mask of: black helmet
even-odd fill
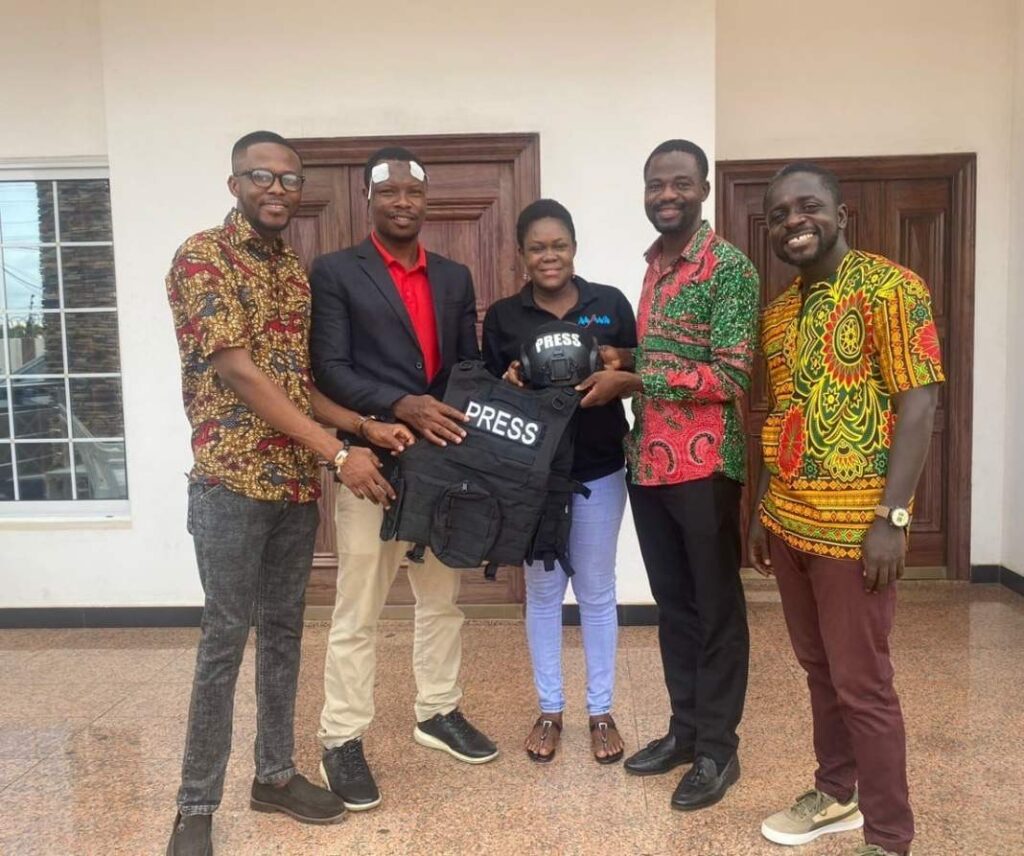
[[[540,389],[555,386],[575,386],[597,370],[600,363],[598,345],[593,336],[573,323],[562,321],[555,321],[542,325],[521,347],[521,372],[524,382],[532,388]]]

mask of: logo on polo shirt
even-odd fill
[[[611,325],[612,319],[607,315],[601,315],[593,314],[588,316],[584,315],[579,316],[578,321],[578,325],[582,327],[589,327],[594,325],[605,326]]]

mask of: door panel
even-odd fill
[[[931,447],[917,492],[908,568],[948,568],[948,575],[966,578],[969,573],[970,374],[973,337],[973,247],[974,155],[825,159],[818,161],[837,173],[849,212],[847,234],[850,246],[884,255],[920,274],[930,287],[948,382],[942,386]],[[787,161],[748,161],[717,164],[717,217],[721,233],[747,254],[761,273],[762,306],[778,295],[797,273],[777,259],[770,250],[761,201],[771,176]],[[760,462],[760,432],[769,407],[764,361],[758,353],[746,408],[747,447],[751,462]],[[743,501],[744,534],[752,507],[751,491],[760,476],[758,464],[753,463]]]
[[[386,145],[405,145],[418,154],[429,176],[428,216],[421,235],[424,247],[467,265],[473,276],[477,298],[478,331],[487,308],[494,300],[518,291],[520,270],[515,244],[515,221],[520,209],[539,196],[539,148],[536,134],[292,140],[305,164],[306,181],[302,203],[285,236],[308,269],[316,256],[352,245],[370,234],[363,178],[364,161],[377,149]],[[313,569],[306,597],[309,605],[334,604],[336,565],[336,542],[333,518],[334,499],[339,486],[325,468]],[[524,591],[522,568],[502,567],[495,582],[484,581],[482,573],[466,573],[461,583],[460,604],[523,603]],[[412,604],[414,600],[404,567],[400,570],[388,599],[388,604]]]

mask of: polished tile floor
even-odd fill
[[[813,768],[806,689],[787,642],[777,597],[768,583],[748,586],[752,640],[751,679],[740,749],[744,776],[720,805],[696,814],[673,813],[667,804],[678,775],[646,779],[629,778],[619,766],[599,767],[588,754],[582,655],[579,628],[566,629],[566,680],[570,702],[560,754],[548,767],[530,763],[520,747],[535,712],[521,622],[468,622],[465,634],[464,678],[467,714],[499,741],[503,754],[495,763],[473,768],[412,743],[411,626],[387,621],[380,632],[376,722],[365,742],[385,798],[381,808],[323,829],[247,810],[254,718],[252,659],[247,653],[236,705],[235,745],[222,808],[214,818],[217,854],[693,854],[849,854],[860,841],[856,832],[789,851],[766,843],[757,832],[762,816],[796,795],[810,783]],[[0,854],[162,854],[172,819],[197,632],[189,629],[0,631]],[[1024,599],[1003,588],[949,583],[905,583],[894,641],[897,679],[907,717],[912,795],[918,818],[917,855],[1017,856],[1024,853]],[[667,707],[654,628],[622,629],[615,714],[630,751],[664,731]],[[321,675],[327,627],[308,624],[296,721],[298,765],[314,775],[319,752],[314,736],[322,693]]]

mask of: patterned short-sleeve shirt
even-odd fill
[[[246,348],[256,366],[282,388],[300,411],[311,416],[309,359],[310,287],[298,257],[279,238],[271,244],[263,240],[239,211],[231,210],[223,225],[191,236],[177,251],[165,282],[181,358],[183,402],[192,430],[193,480],[221,484],[252,499],[304,502],[316,499],[321,491],[317,455],[279,432],[251,411],[221,379],[209,359],[218,350],[236,347]]]
[[[762,343],[774,405],[762,430],[763,459],[772,477],[760,511],[763,524],[797,550],[842,559],[860,559],[862,542],[883,495],[896,416],[892,397],[903,391],[943,381],[939,342],[927,287],[917,275],[880,256],[852,250],[844,258],[832,280],[811,286],[804,300],[799,278],[766,308],[762,325]]]

